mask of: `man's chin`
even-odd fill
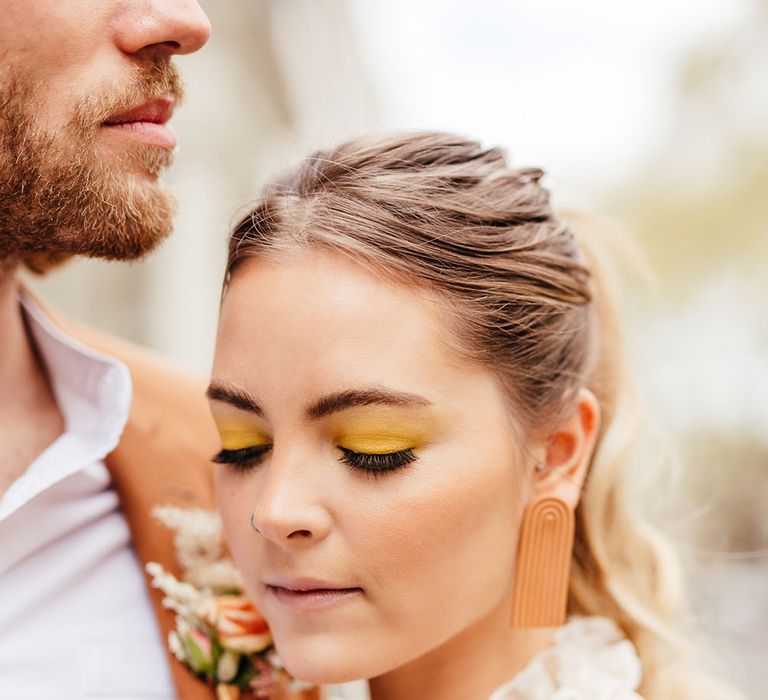
[[[155,174],[143,172],[131,182],[131,192],[127,197],[126,205],[112,213],[104,212],[101,229],[88,232],[78,232],[79,243],[76,252],[80,255],[114,261],[138,260],[153,252],[162,245],[172,232],[176,201],[157,178]]]
[[[61,250],[54,250],[22,254],[21,262],[31,272],[38,275],[44,275],[64,265],[69,261],[77,257],[82,257],[117,262],[138,261],[149,255],[161,246],[169,236],[172,230],[170,224],[162,229],[150,231],[144,228],[140,231],[128,232],[124,235],[111,235],[107,232],[87,241],[83,240],[82,232],[77,232],[81,243],[72,250],[68,244]],[[58,243],[54,241],[52,247]]]
[[[66,253],[114,261],[138,260],[155,251],[168,237],[172,231],[177,201],[161,179],[161,175],[174,159],[171,151],[142,145],[122,154],[116,161],[99,153],[100,166],[91,168],[93,186],[91,195],[81,201],[82,216],[75,215],[69,222],[69,231],[57,238],[71,243]]]
[[[174,151],[144,144],[132,144],[132,148],[115,148],[113,144],[109,144],[99,155],[102,167],[105,172],[111,172],[114,178],[125,177],[131,177],[144,182],[157,183],[165,170],[172,164],[174,157]]]
[[[75,256],[114,261],[133,261],[142,259],[160,247],[172,232],[176,201],[154,173],[148,173],[146,168],[139,168],[137,173],[112,173],[110,178],[95,181],[85,194],[79,197],[77,207],[73,207],[73,197],[66,197],[69,207],[57,207],[53,202],[51,209],[59,214],[27,222],[25,228],[40,235],[26,235],[19,249],[19,256],[30,270],[39,274],[45,274]]]

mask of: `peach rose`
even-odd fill
[[[271,633],[265,620],[254,604],[246,596],[219,596],[215,601],[215,610],[213,623],[216,628],[217,636],[220,643],[224,648],[247,654],[251,654],[261,652],[272,643]]]

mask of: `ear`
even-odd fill
[[[573,510],[577,506],[594,449],[600,422],[600,409],[596,398],[590,390],[583,388],[579,391],[574,409],[547,439],[543,447],[544,458],[534,475],[532,487],[533,498],[550,496],[559,498],[567,503]]]

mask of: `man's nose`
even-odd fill
[[[196,0],[151,0],[135,4],[137,8],[128,10],[119,20],[116,29],[116,43],[123,52],[130,54],[156,54],[168,55],[193,53],[204,46],[211,34],[211,25],[206,15]]]

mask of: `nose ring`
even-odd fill
[[[250,525],[253,530],[258,534],[261,534],[260,531],[254,522],[254,517],[256,513],[255,509],[251,514],[250,521]]]

